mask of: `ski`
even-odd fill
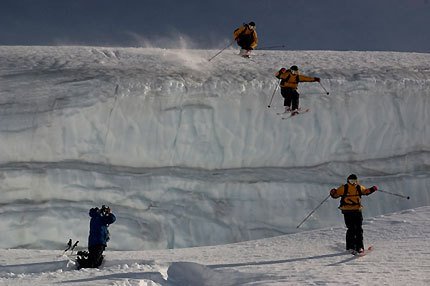
[[[292,110],[290,108],[288,111],[278,112],[275,114],[280,115],[291,115]],[[311,109],[307,108],[298,108],[298,113],[302,113],[307,112]]]
[[[251,61],[249,62],[258,63],[252,58],[250,57],[252,56],[247,56],[237,55],[242,58],[246,61]]]
[[[290,112],[290,115],[285,117],[286,116],[282,117],[282,120],[288,119],[308,112],[311,110],[308,108],[304,109],[301,109],[297,111],[293,112]],[[278,114],[281,115],[283,114]]]
[[[368,248],[363,250],[362,252],[358,253],[358,256],[361,257],[366,255],[372,251],[373,250],[373,246],[369,246]]]
[[[241,49],[238,55],[244,58],[251,58],[251,51],[247,50]]]
[[[78,245],[79,241],[76,241],[73,245],[71,249],[72,254],[73,252],[73,251],[77,245]]]
[[[251,55],[250,51],[243,51],[241,50],[237,55],[242,58],[248,61],[250,61],[256,63],[258,63],[252,58],[256,55],[253,54]]]
[[[357,257],[362,257],[368,254],[373,250],[373,246],[370,246],[366,249],[365,249],[361,252],[354,251],[352,254]]]
[[[64,251],[65,254],[68,250],[70,250],[72,246],[72,239],[69,239],[68,244],[67,242],[67,247]]]
[[[73,244],[72,238],[71,240],[70,238],[67,244],[67,247],[59,257],[63,256],[67,256],[68,257],[73,255],[73,252],[77,245],[78,245],[79,241],[77,241]],[[66,252],[70,252],[69,254]]]

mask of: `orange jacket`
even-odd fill
[[[280,86],[283,88],[288,88],[297,89],[299,81],[300,82],[315,82],[317,78],[298,74],[293,74],[289,69],[285,72],[281,72],[281,70],[274,74],[277,78],[281,79]]]
[[[250,46],[251,48],[255,49],[257,46],[258,42],[258,38],[257,33],[255,29],[249,29],[247,25],[243,25],[235,30],[233,34],[235,40],[237,41],[240,36],[243,35],[252,35],[253,40]]]
[[[332,189],[334,190],[330,193],[331,197],[335,199],[341,197],[339,209],[346,212],[351,211],[361,211],[362,207],[361,202],[361,195],[369,195],[375,191],[374,187],[370,188],[367,188],[359,184],[355,185],[348,183],[340,186],[336,189]]]

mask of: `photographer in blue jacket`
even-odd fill
[[[108,228],[110,224],[114,223],[116,219],[115,215],[111,212],[110,208],[103,205],[101,209],[97,208],[91,208],[89,212],[90,220],[90,228],[88,242],[88,252],[78,252],[78,257],[77,261],[79,264],[79,268],[96,268],[100,266],[103,260],[103,253],[106,247],[109,240],[109,232]]]

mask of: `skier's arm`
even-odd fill
[[[319,78],[315,77],[311,77],[303,75],[299,75],[298,78],[299,82],[312,82],[319,81]]]
[[[336,189],[333,188],[330,192],[330,196],[335,199],[340,197],[343,194],[344,188],[345,187],[341,186]]]
[[[281,68],[280,70],[275,73],[275,77],[279,78],[277,79],[282,79],[284,74],[285,74],[287,70],[285,69],[287,68]]]
[[[377,186],[373,186],[370,188],[365,188],[364,186],[360,186],[362,194],[367,196],[368,195],[372,194],[373,192],[377,191],[378,187],[377,189]]]
[[[254,49],[256,48],[258,43],[258,38],[257,33],[254,29],[253,34],[253,41],[250,46],[253,50]]]
[[[234,31],[233,36],[234,36],[234,40],[237,40],[238,38],[244,30],[245,28],[245,26],[242,26],[238,28]]]
[[[115,222],[116,220],[116,218],[114,214],[110,213],[104,216],[103,217],[103,222],[106,224],[111,224]]]

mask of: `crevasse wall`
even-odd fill
[[[368,200],[368,215],[376,215],[411,207],[428,204],[430,118],[430,56],[425,54],[370,52],[329,52],[257,51],[251,61],[236,56],[234,50],[228,50],[210,62],[206,60],[217,51],[142,49],[120,49],[80,47],[0,47],[1,60],[0,127],[0,168],[4,203],[0,207],[1,229],[8,229],[8,238],[0,242],[0,247],[58,247],[71,236],[85,242],[88,229],[86,213],[89,207],[103,203],[110,204],[120,218],[111,228],[113,238],[109,245],[116,249],[167,248],[226,243],[298,231],[294,226],[325,197],[329,189],[343,183],[349,172],[357,173],[366,185],[374,184],[394,192],[411,195],[411,201],[378,193]],[[276,113],[282,110],[282,102],[277,89],[271,107],[267,108],[277,82],[272,74],[281,67],[297,64],[304,74],[321,77],[329,96],[317,82],[300,84],[301,106],[312,108],[310,113],[283,121]],[[303,229],[323,226],[341,222],[335,201],[330,201],[304,225]]]

